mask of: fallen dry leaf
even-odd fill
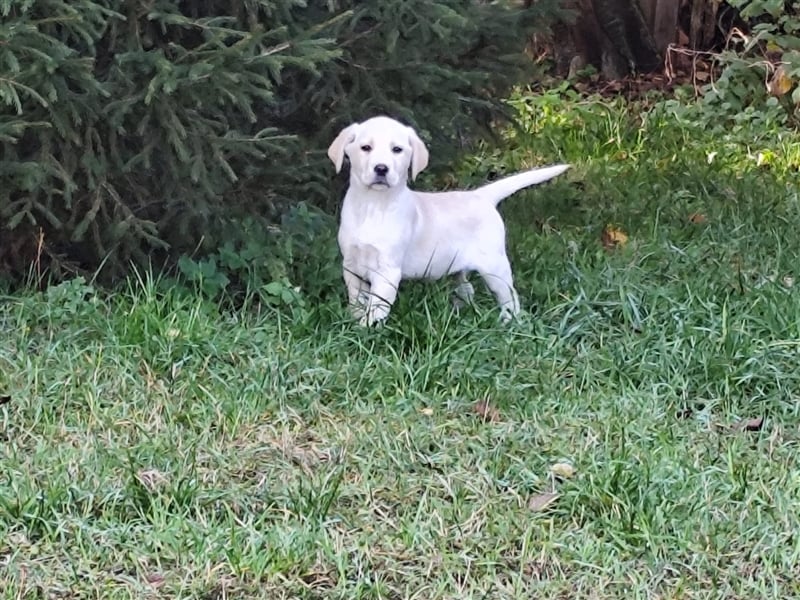
[[[427,416],[432,416],[434,413],[433,409],[429,407],[425,407],[419,410],[419,411],[422,415]]]
[[[694,224],[704,224],[707,220],[707,216],[702,213],[694,212],[689,217],[689,221]]]
[[[154,587],[160,587],[166,582],[166,578],[162,574],[156,573],[148,573],[145,578],[147,582]]]
[[[778,53],[782,54],[783,50],[782,46],[772,40],[768,40],[766,46],[767,52],[772,53]]]
[[[708,81],[710,77],[710,73],[706,71],[695,71],[694,75],[696,79],[702,82]]]
[[[572,478],[575,474],[575,467],[568,463],[560,462],[552,465],[550,469],[553,474],[559,477],[566,479]]]
[[[164,473],[156,469],[149,469],[145,470],[140,470],[137,474],[138,479],[143,486],[151,492],[168,483],[168,478]]]
[[[301,578],[309,587],[317,589],[329,589],[335,587],[336,583],[336,580],[327,569],[319,565],[315,565],[310,571],[302,575]]]
[[[480,416],[484,422],[496,422],[501,420],[500,412],[490,404],[488,399],[484,399],[475,403],[473,407],[474,412]]]
[[[786,94],[792,89],[793,85],[792,79],[787,74],[783,66],[779,66],[775,71],[773,76],[768,85],[769,91],[773,96],[781,96]]]
[[[612,250],[618,247],[624,246],[628,240],[628,236],[621,230],[608,224],[601,234],[601,240],[603,247],[607,250]]]
[[[736,427],[743,431],[760,431],[762,427],[764,421],[763,417],[756,417],[739,422]]]
[[[539,512],[543,511],[553,503],[560,495],[556,493],[541,493],[530,498],[527,505],[529,509],[534,512]]]

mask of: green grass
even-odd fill
[[[786,132],[740,128],[725,136],[708,133],[661,108],[625,115],[622,105],[548,97],[518,100],[530,117],[502,151],[465,162],[461,180],[480,179],[487,170],[562,160],[576,163],[569,177],[512,198],[503,207],[518,287],[527,313],[518,323],[500,326],[489,295],[480,293],[476,310],[451,312],[447,284],[406,284],[387,327],[362,331],[346,318],[339,289],[321,306],[225,309],[158,278],[133,277],[128,289],[106,294],[76,279],[46,291],[6,297],[0,306],[0,395],[11,397],[0,409],[0,598],[415,598],[786,598],[799,596],[800,531],[800,297],[797,292],[800,210],[796,181],[800,152]],[[608,252],[600,243],[601,230],[611,223],[629,236],[627,245]],[[561,477],[551,470],[559,462],[574,466],[574,477]],[[474,405],[485,398],[496,411],[483,418]],[[559,496],[542,510],[534,504],[547,492]],[[741,423],[763,417],[760,430],[745,430]]]

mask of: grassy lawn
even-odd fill
[[[322,306],[308,300],[305,309],[225,309],[166,281],[142,275],[112,295],[75,280],[41,293],[3,297],[0,312],[0,598],[415,598],[787,598],[800,596],[800,280],[800,200],[797,182],[800,152],[790,133],[755,122],[707,131],[665,106],[633,111],[623,105],[552,96],[516,99],[526,126],[508,137],[507,148],[466,161],[458,177],[462,184],[478,182],[489,172],[566,159],[576,165],[569,175],[545,187],[515,196],[503,205],[516,279],[526,316],[509,327],[498,325],[491,297],[480,292],[476,309],[453,313],[447,284],[406,284],[386,327],[361,331],[346,317],[339,288]],[[628,239],[614,248],[603,248],[602,231],[609,225]]]

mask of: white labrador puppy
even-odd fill
[[[350,184],[343,203],[338,240],[343,259],[343,275],[352,312],[362,324],[371,325],[386,319],[396,298],[401,279],[410,278],[436,279],[455,273],[458,284],[455,292],[464,302],[471,302],[474,291],[467,278],[470,271],[477,271],[497,298],[503,320],[507,321],[519,312],[519,302],[506,252],[504,224],[496,208],[500,201],[522,188],[547,181],[568,169],[570,165],[559,165],[532,170],[502,179],[474,190],[434,193],[417,192],[406,187],[409,167],[412,179],[427,166],[429,154],[425,146],[413,129],[385,116],[381,116],[347,126],[328,148],[328,155],[339,173],[346,155],[350,161]]]

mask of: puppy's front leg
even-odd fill
[[[400,268],[383,270],[379,273],[373,273],[369,294],[369,299],[366,313],[361,317],[360,324],[370,326],[379,323],[387,317],[396,298],[402,273]]]
[[[348,298],[349,307],[353,316],[357,319],[361,319],[364,315],[367,309],[368,297],[368,284],[363,278],[352,271],[345,265],[343,271],[343,277],[345,282]]]

